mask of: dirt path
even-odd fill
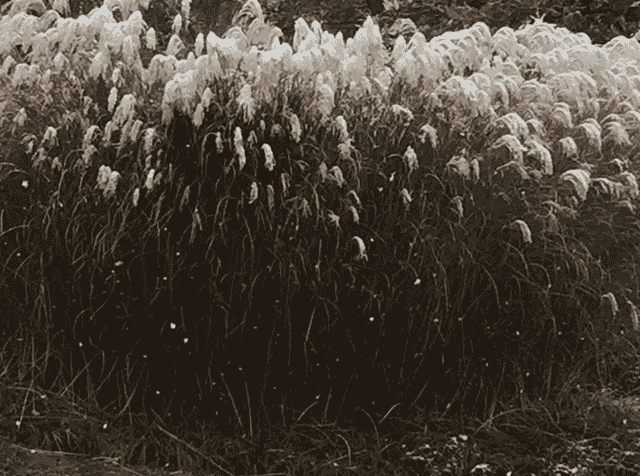
[[[0,437],[0,476],[27,476],[31,475],[48,476],[167,476],[190,476],[187,472],[170,472],[159,470],[152,470],[144,466],[127,467],[120,464],[113,458],[104,457],[90,458],[79,454],[39,450],[34,450],[10,443],[7,439]]]

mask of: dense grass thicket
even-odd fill
[[[0,169],[0,435],[24,446],[121,458],[121,462],[223,474],[468,474],[474,467],[488,474],[569,474],[631,474],[639,470],[635,431],[640,421],[616,396],[633,398],[639,386],[638,333],[640,223],[637,212],[638,136],[631,126],[637,110],[635,89],[602,87],[588,104],[520,98],[492,104],[501,119],[460,109],[457,101],[406,80],[393,81],[386,96],[359,93],[355,85],[337,89],[329,120],[318,110],[313,78],[281,73],[270,101],[256,101],[250,114],[236,102],[249,78],[241,70],[207,84],[213,95],[200,126],[177,109],[167,125],[162,125],[162,88],[143,87],[123,58],[120,72],[96,79],[88,77],[93,53],[79,49],[77,55],[51,75],[52,87],[14,86],[10,75],[0,73],[0,160],[11,164]],[[605,22],[606,3],[596,7],[548,2],[508,8],[501,4],[399,4],[378,16],[386,45],[394,40],[390,20],[409,16],[426,38],[485,22],[494,35],[499,26],[522,26],[535,13],[574,32],[589,32],[603,44],[636,21],[632,3]],[[266,17],[282,29],[282,40],[292,44],[293,21],[300,16],[322,19],[333,6],[315,2],[320,14],[284,1],[264,6]],[[127,129],[105,132],[116,114],[109,92],[116,84],[119,100],[132,93],[142,125],[134,141],[126,140]],[[157,31],[159,49],[165,52],[180,5],[153,3],[141,15]],[[529,151],[548,149],[553,175],[538,173],[539,154],[525,153],[521,169],[507,166],[520,153],[501,137],[518,134]],[[196,47],[197,28],[207,27],[206,8],[194,4],[194,22],[184,33],[182,60]],[[557,184],[564,172],[588,169],[592,183],[585,195]],[[518,70],[525,80],[552,82],[534,63]],[[15,47],[12,58],[28,63],[32,52]],[[141,64],[147,68],[154,53],[141,50]],[[106,179],[114,170],[120,175],[114,190]],[[153,140],[146,142],[145,129],[156,128]],[[328,31],[343,24],[329,17]],[[70,16],[79,16],[79,6],[72,3]],[[499,11],[510,12],[501,23],[496,20]]]

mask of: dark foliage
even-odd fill
[[[370,10],[373,15],[377,15],[381,13],[385,10],[384,8],[383,1],[381,0],[367,0],[367,3]]]

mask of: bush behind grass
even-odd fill
[[[289,425],[306,408],[305,418],[356,428],[375,426],[362,414],[377,415],[380,422],[389,410],[409,421],[416,408],[429,409],[429,416],[461,414],[484,421],[509,407],[521,388],[530,400],[565,394],[568,381],[607,385],[618,358],[634,344],[594,328],[607,329],[607,323],[596,310],[605,291],[621,292],[630,282],[609,283],[607,274],[623,251],[633,260],[623,272],[634,275],[633,235],[621,241],[624,218],[603,234],[613,241],[595,240],[585,248],[571,235],[581,230],[573,220],[561,221],[562,234],[539,234],[530,246],[502,226],[529,211],[538,198],[533,185],[526,200],[514,189],[491,183],[462,184],[462,190],[443,178],[446,162],[458,147],[457,130],[445,119],[436,129],[445,146],[428,154],[421,175],[409,174],[405,163],[393,155],[410,144],[418,151],[417,131],[401,132],[391,119],[383,118],[374,138],[347,102],[343,111],[357,144],[366,144],[349,179],[361,200],[360,221],[355,222],[343,189],[318,181],[315,167],[323,160],[334,161],[335,138],[314,117],[300,83],[256,114],[267,122],[263,133],[256,118],[247,128],[256,132],[257,144],[270,143],[277,158],[274,174],[263,169],[258,147],[248,147],[247,169],[239,173],[232,163],[231,137],[239,119],[224,108],[225,100],[208,113],[205,132],[195,133],[187,118],[177,116],[167,130],[161,170],[171,180],[152,191],[142,191],[138,208],[131,208],[132,187],[144,173],[140,161],[117,159],[111,148],[83,174],[26,170],[33,188],[49,198],[59,187],[61,207],[26,194],[29,206],[9,225],[26,225],[2,236],[13,240],[2,290],[7,303],[24,303],[6,336],[33,334],[34,354],[48,356],[44,371],[32,379],[35,386],[61,392],[87,364],[87,382],[74,381],[73,393],[86,402],[94,399],[91,412],[101,409],[120,415],[109,423],[120,426],[142,417],[136,440],[147,434],[153,420],[176,430],[183,421],[215,421],[220,432],[255,434],[249,447],[255,460],[264,460],[265,430],[282,420]],[[263,197],[251,204],[246,193],[255,176],[263,186],[286,172],[291,177],[289,197],[278,186],[273,213]],[[89,185],[103,163],[111,166],[124,176],[114,204]],[[288,130],[288,118],[280,114],[285,99],[305,127],[305,140],[299,145],[272,125]],[[139,458],[143,448],[154,448],[162,464],[179,456],[157,435],[155,444],[133,444],[126,458]],[[367,265],[354,261],[357,251],[352,236],[360,236],[369,248]],[[220,131],[227,142],[221,154],[207,144],[206,134]],[[611,368],[600,368],[600,355],[613,343],[619,352],[609,356]],[[97,452],[97,432],[80,442],[83,451]],[[449,201],[455,194],[463,197],[465,216],[459,217]],[[341,216],[340,231],[325,222],[327,208]],[[415,191],[408,211],[398,195],[403,186]],[[603,229],[601,218],[583,220],[584,230]],[[80,135],[69,136],[65,151],[79,147]],[[66,170],[78,159],[71,154],[60,153]],[[301,196],[311,205],[311,217],[302,217]],[[595,204],[585,203],[580,216],[594,216]],[[435,111],[425,111],[413,124],[423,124]],[[192,192],[180,207],[187,184]],[[581,272],[581,263],[589,270],[589,281]],[[434,275],[432,284],[416,277]],[[198,231],[196,206],[203,226]]]

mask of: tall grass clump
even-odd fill
[[[383,453],[378,431],[436,428],[443,422],[462,431],[477,420],[476,434],[500,416],[536,405],[539,413],[557,411],[556,428],[578,433],[569,403],[577,388],[633,387],[637,336],[638,191],[631,159],[636,155],[633,96],[616,99],[615,80],[596,89],[582,71],[569,78],[540,62],[495,59],[511,36],[534,50],[536,32],[566,35],[539,21],[521,31],[491,35],[486,25],[476,24],[466,38],[477,57],[431,56],[434,67],[412,76],[403,73],[416,66],[397,52],[383,53],[378,31],[369,18],[357,35],[358,51],[368,51],[366,75],[342,66],[341,74],[315,71],[337,58],[285,54],[290,68],[257,70],[235,57],[271,26],[250,22],[208,42],[212,58],[205,59],[203,38],[195,41],[198,54],[155,56],[142,70],[130,35],[109,59],[105,49],[48,61],[60,68],[11,86],[6,78],[21,76],[15,64],[3,72],[3,144],[13,167],[0,180],[2,210],[0,304],[11,310],[1,329],[7,352],[3,378],[10,383],[26,381],[43,396],[70,395],[90,418],[73,425],[78,440],[58,441],[60,429],[29,416],[1,428],[17,442],[55,440],[59,449],[97,455],[115,447],[125,461],[177,465],[193,460],[225,471],[295,471],[279,457],[292,427],[312,422],[320,434],[324,424],[377,434],[377,453]],[[295,50],[310,51],[314,40],[338,49],[345,43],[300,20]],[[251,0],[238,15],[261,18],[260,5]],[[583,85],[585,92],[564,98],[565,85]],[[309,447],[309,460],[323,458],[324,444]],[[497,87],[489,94],[483,88],[494,68]],[[521,78],[528,68],[549,83]],[[412,459],[405,464],[417,471],[427,466]],[[428,48],[417,33],[411,47]],[[179,51],[177,34],[166,48]],[[369,81],[377,67],[387,72]],[[223,42],[237,38],[236,49]],[[122,437],[115,443],[110,428]]]

